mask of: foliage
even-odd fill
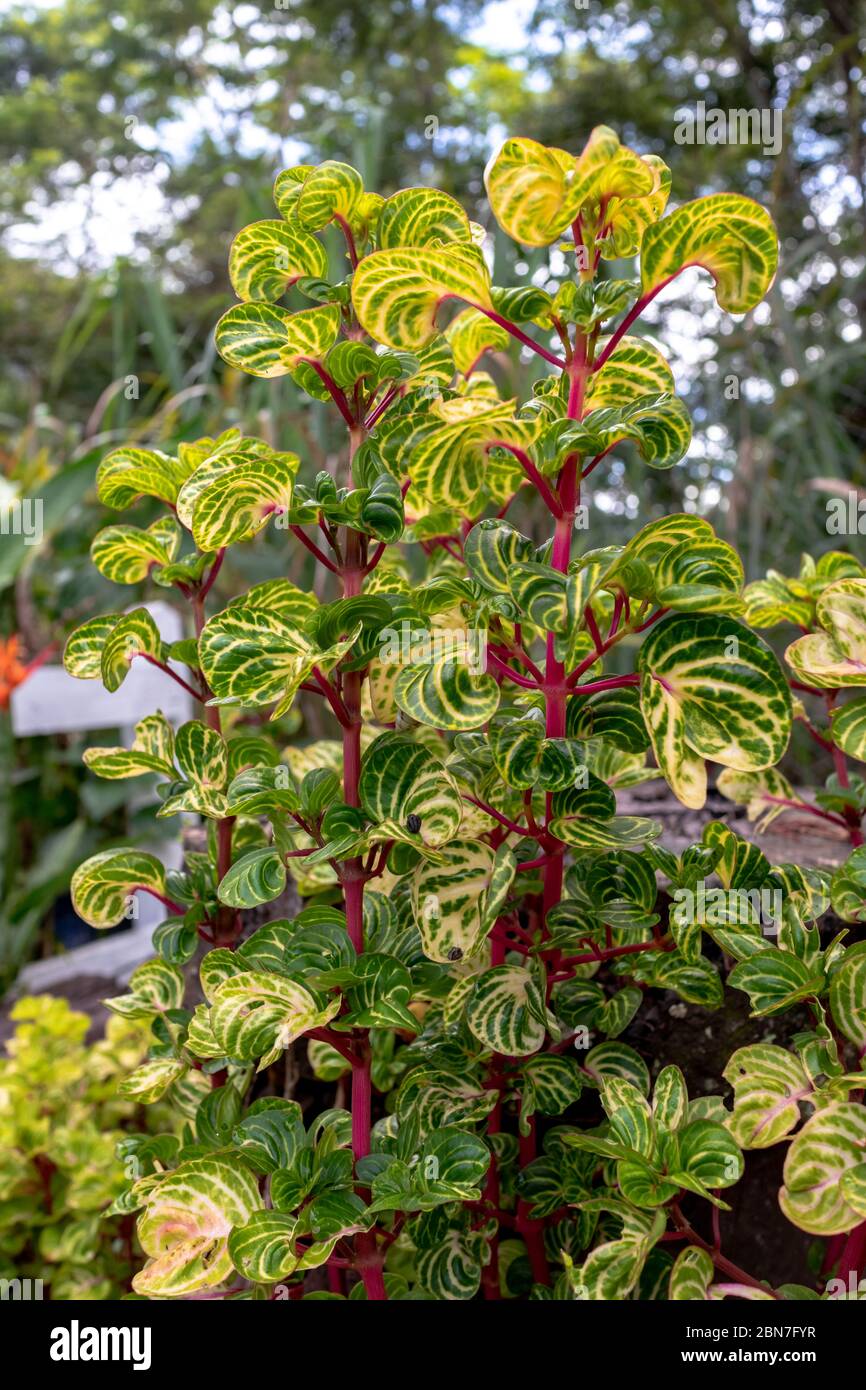
[[[118,1082],[142,1059],[147,1047],[147,1028],[129,1019],[111,1018],[104,1039],[90,1046],[84,1043],[90,1020],[61,999],[44,996],[22,999],[10,1010],[16,1029],[0,1062],[0,1146],[2,1150],[2,1200],[0,1204],[0,1267],[4,1279],[42,1279],[45,1296],[57,1300],[103,1300],[123,1296],[138,1261],[130,1219],[105,1219],[105,1212],[135,1173],[153,1170],[153,1158],[171,1151],[170,1138],[152,1142],[142,1133],[139,1107],[117,1095]],[[157,1109],[148,1119],[156,1127],[172,1117]]]
[[[138,583],[144,573],[188,602],[192,635],[168,649],[142,607],[91,618],[68,637],[66,668],[117,689],[134,660],[148,660],[197,693],[203,716],[174,731],[159,712],[139,723],[132,748],[92,748],[88,766],[109,780],[159,773],[162,818],[194,812],[208,823],[207,846],[177,875],[137,849],[110,849],[80,864],[72,880],[76,910],[97,929],[113,925],[135,892],[154,894],[172,914],[154,938],[159,953],[108,1006],[123,1017],[152,1020],[153,1047],[121,1089],[146,1104],[165,1098],[193,1120],[167,1171],[137,1178],[116,1206],[134,1212],[147,1262],[133,1282],[143,1296],[316,1297],[307,1272],[327,1266],[330,1296],[375,1299],[564,1298],[798,1297],[737,1269],[683,1215],[682,1200],[726,1211],[749,1149],[787,1137],[811,1107],[789,1150],[780,1207],[803,1230],[835,1238],[863,1222],[862,1165],[860,950],[838,936],[822,949],[818,924],[832,890],[853,921],[861,876],[856,850],[840,878],[777,863],[717,821],[680,856],[661,847],[658,822],[617,813],[616,790],[661,775],[685,807],[705,806],[709,762],[729,784],[778,796],[778,764],[799,711],[780,662],[748,620],[755,607],[737,554],[705,520],[684,512],[656,519],[618,546],[576,547],[588,520],[580,486],[622,444],[648,469],[672,469],[689,449],[690,421],[659,347],[631,330],[658,293],[689,266],[710,272],[720,306],[740,315],[760,302],[776,272],[777,240],[768,212],[744,195],[718,193],[667,211],[669,171],[598,126],[579,155],[510,138],[485,172],[498,224],[525,244],[563,246],[575,273],[557,291],[493,283],[480,229],[446,192],[410,187],[383,199],[342,161],[286,169],[274,186],[279,214],[240,232],[229,261],[238,303],[219,319],[215,343],[231,366],[268,380],[284,375],[339,415],[349,440],[343,469],[302,480],[299,455],[231,429],[166,452],[133,444],[110,451],[98,470],[101,501],[122,512],[148,498],[148,526],[114,524],[93,538],[93,561],[114,582]],[[720,1010],[727,987],[747,993],[756,1017],[805,1005],[813,1024],[789,1043],[738,1049],[725,1071],[736,1098],[689,1097],[682,1070],[668,1065],[655,1078],[624,1034],[649,990],[670,990],[685,1003]],[[275,577],[210,608],[223,558],[269,529],[311,551],[334,585],[328,597]],[[859,663],[859,581],[845,577],[816,599],[819,652],[801,658],[813,681],[826,654]],[[301,1037],[317,1076],[351,1086],[351,1102],[310,1117],[268,1078]],[[533,353],[539,373],[527,400],[504,399],[481,360],[506,334]],[[332,714],[340,736],[281,751],[266,732],[302,695]],[[534,493],[554,533],[538,545],[509,520]],[[345,238],[345,265],[326,279],[317,237],[332,226]],[[307,902],[299,915],[259,923],[292,877]],[[640,281],[599,279],[601,264],[638,251]],[[201,1003],[186,1005],[184,972],[201,940]],[[633,670],[611,674],[613,651],[633,653]],[[708,911],[704,884],[714,873],[721,884]]]

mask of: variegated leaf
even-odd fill
[[[134,1291],[145,1297],[181,1297],[220,1285],[233,1272],[227,1244],[232,1227],[244,1225],[263,1204],[255,1177],[236,1161],[218,1155],[191,1159],[162,1179],[145,1197],[144,1211],[138,1222],[138,1237],[149,1261],[133,1280]]]
[[[294,453],[275,453],[265,457],[241,461],[235,466],[221,472],[201,490],[193,502],[192,531],[197,545],[203,550],[210,551],[252,538],[265,526],[273,514],[288,514],[291,507],[294,481],[300,460]]]
[[[412,187],[399,190],[384,201],[379,214],[376,230],[376,243],[379,251],[401,247],[423,247],[454,243],[472,244],[472,236],[468,216],[456,200],[440,190],[421,187]]]
[[[710,1255],[704,1250],[693,1245],[682,1250],[678,1256],[671,1271],[668,1294],[670,1301],[706,1301],[709,1297],[708,1290],[714,1276],[714,1266]]]
[[[812,619],[812,605],[807,595],[796,593],[789,581],[775,571],[769,571],[765,579],[753,582],[745,587],[743,595],[746,605],[745,617],[750,626],[761,628],[772,627],[784,622],[803,627],[809,626]]]
[[[286,375],[303,361],[320,361],[337,338],[340,322],[340,311],[338,305],[324,305],[291,313],[273,305],[248,303],[235,306],[220,319],[215,331],[216,349],[229,365],[254,376],[269,378]]]
[[[123,682],[135,657],[140,656],[164,659],[164,646],[155,622],[149,611],[142,607],[120,617],[107,634],[102,647],[100,670],[102,681],[108,691],[116,691]]]
[[[848,950],[842,963],[832,976],[830,990],[830,1006],[834,1022],[841,1033],[862,1050],[866,1045],[866,952],[862,942]]]
[[[483,841],[453,840],[442,850],[442,863],[421,862],[414,869],[411,880],[413,914],[420,933],[424,953],[430,959],[443,962],[459,960],[477,953],[493,922],[488,899],[492,893],[494,909],[503,895],[500,873],[506,878],[505,891],[509,887],[515,871],[515,863],[506,850],[497,853]]]
[[[485,184],[493,213],[503,230],[516,241],[533,246],[548,246],[575,220],[582,204],[594,195],[621,148],[617,136],[608,127],[600,126],[594,129],[580,156],[575,157],[560,149],[544,146],[530,139],[513,138],[506,141],[485,169]],[[643,177],[632,175],[632,186],[649,193],[653,180],[648,169]]]
[[[323,651],[311,645],[294,623],[258,604],[249,606],[243,600],[232,603],[206,623],[199,640],[199,657],[206,680],[219,703],[238,703],[255,707],[278,702],[272,717],[288,708],[300,684],[316,664],[324,671],[330,669],[353,644],[359,634],[358,628],[345,641]]]
[[[728,1127],[740,1146],[746,1149],[769,1147],[784,1138],[799,1123],[801,1116],[798,1102],[807,1100],[813,1092],[812,1083],[800,1059],[783,1048],[767,1042],[739,1048],[729,1060],[722,1076],[734,1089],[734,1111],[727,1121]]]
[[[319,231],[334,219],[351,222],[364,195],[362,176],[350,165],[334,160],[328,160],[315,167],[299,166],[285,171],[278,176],[274,188],[274,196],[278,209],[284,216],[296,218],[309,231]]]
[[[504,965],[485,971],[478,979],[466,1005],[466,1021],[471,1031],[486,1048],[510,1056],[524,1056],[537,1052],[543,1043],[546,1031],[546,1015],[543,993],[531,973],[521,967]]]
[[[392,822],[400,835],[407,835],[410,843],[416,835],[423,844],[435,848],[446,844],[457,835],[462,817],[463,802],[456,782],[444,766],[431,761],[429,753],[422,745],[397,734],[385,733],[367,749],[363,759],[359,787],[360,804],[371,819],[379,824]]]
[[[286,867],[281,853],[271,845],[253,850],[237,859],[221,880],[218,890],[219,900],[228,906],[243,909],[249,909],[263,903],[271,901],[280,896],[286,887]]]
[[[443,1240],[433,1245],[424,1247],[418,1252],[417,1271],[419,1284],[436,1299],[447,1301],[464,1301],[472,1299],[479,1290],[483,1266],[490,1257],[490,1247],[486,1236],[480,1232],[451,1229]]]
[[[761,772],[749,773],[726,768],[719,774],[716,784],[718,790],[736,804],[745,805],[749,822],[754,822],[759,832],[764,832],[776,817],[784,811],[789,803],[797,803],[800,799],[787,778],[775,768],[765,769]]]
[[[785,750],[790,734],[792,716],[790,690],[772,651],[752,632],[726,616],[677,615],[656,626],[640,650],[641,704],[658,764],[675,794],[683,804],[698,810],[706,800],[705,758],[742,771],[756,771],[776,764]]]
[[[488,351],[501,351],[507,348],[509,341],[507,332],[488,317],[476,309],[464,309],[451,321],[445,330],[445,336],[451,348],[457,370],[467,376],[473,372],[483,354]]]
[[[852,922],[866,921],[866,845],[855,849],[845,862],[834,873],[831,882],[831,901],[834,912],[845,921]]]
[[[749,994],[753,1016],[771,1015],[784,1011],[799,1001],[821,994],[824,983],[823,975],[790,952],[769,948],[757,952],[734,967],[728,978],[728,984]]]
[[[458,299],[476,307],[491,308],[489,275],[481,253],[477,247],[451,244],[447,247],[403,248],[376,251],[364,258],[357,267],[352,282],[352,300],[360,323],[372,337],[392,348],[413,350],[423,346],[437,335],[436,314],[441,304],[448,299]]]
[[[97,491],[101,502],[116,510],[124,510],[141,496],[150,496],[171,504],[175,502],[180,488],[192,469],[190,465],[156,450],[121,447],[108,454],[97,469]]]
[[[69,674],[79,679],[101,679],[102,654],[106,640],[122,615],[110,614],[89,619],[73,631],[67,639],[64,649],[63,658],[63,666]]]
[[[325,1025],[338,1011],[341,1003],[338,997],[324,1008],[315,996],[300,983],[281,976],[253,971],[244,971],[225,980],[214,992],[210,1018],[210,1023],[215,1040],[224,1054],[245,1061],[262,1058],[261,1066],[268,1064],[295,1039],[311,1028]]]
[[[843,706],[831,712],[832,727],[831,732],[833,743],[850,757],[866,762],[866,696],[861,696],[850,701]]]
[[[700,198],[686,204],[648,228],[641,244],[641,282],[644,295],[656,290],[689,266],[701,266],[713,275],[719,305],[730,313],[745,313],[763,298],[773,279],[778,261],[778,242],[772,218],[760,205],[742,195],[722,193]]]
[[[151,1104],[162,1098],[169,1089],[187,1070],[186,1063],[173,1058],[146,1061],[118,1083],[118,1095],[141,1104]]]
[[[397,707],[421,724],[434,728],[458,731],[477,729],[492,717],[499,705],[500,689],[491,675],[473,675],[466,665],[447,657],[427,665],[405,667],[399,674],[393,691]]]
[[[131,913],[131,896],[139,890],[150,889],[161,895],[165,890],[165,873],[162,863],[152,855],[143,851],[131,849],[109,849],[100,852],[84,862],[73,872],[70,888],[73,906],[78,915],[91,926],[101,928],[115,926]]]
[[[240,301],[276,301],[301,277],[324,278],[327,273],[328,263],[325,249],[315,236],[299,227],[275,220],[263,220],[249,225],[237,234],[232,244],[229,257],[229,273],[232,285]]]
[[[480,522],[471,529],[464,543],[464,560],[473,577],[489,591],[506,594],[510,592],[510,574],[516,564],[533,560],[536,551],[531,541],[508,522],[498,519],[487,519]]]
[[[799,1228],[815,1235],[829,1236],[847,1231],[864,1220],[861,1204],[855,1205],[849,1200],[844,1184],[846,1173],[861,1165],[866,1144],[866,1108],[861,1104],[842,1102],[818,1111],[810,1118],[793,1140],[786,1156],[779,1199],[783,1213]]]
[[[112,582],[127,584],[139,583],[147,577],[152,568],[169,564],[175,557],[179,544],[180,532],[175,521],[171,517],[158,520],[145,530],[132,526],[109,526],[98,532],[91,546],[90,555],[95,567]]]
[[[628,335],[622,338],[608,358],[589,377],[585,400],[586,409],[593,410],[603,407],[626,407],[645,396],[656,398],[661,395],[674,395],[674,380],[671,368],[661,353],[646,340]],[[599,342],[599,357],[604,348],[605,339]]]
[[[131,749],[119,747],[90,747],[83,752],[83,760],[86,766],[98,776],[107,779],[120,779],[156,772],[172,778],[175,774],[173,758],[174,740],[173,730],[163,715],[158,712],[139,721],[135,726],[135,733]]]
[[[141,965],[134,970],[129,981],[129,993],[102,1001],[113,1012],[125,1018],[150,1018],[180,1007],[184,998],[185,980],[182,969],[158,958]]]

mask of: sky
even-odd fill
[[[127,179],[106,175],[83,186],[78,178],[71,178],[68,196],[45,207],[34,205],[27,209],[31,220],[10,228],[4,242],[13,255],[34,256],[52,249],[52,267],[59,272],[74,275],[86,251],[88,262],[109,266],[119,257],[129,257],[136,249],[136,237],[157,231],[165,222],[169,209],[158,172]],[[186,106],[181,116],[160,122],[159,135],[140,126],[135,131],[136,144],[145,149],[159,147],[180,161],[189,152],[202,132],[218,128],[220,116],[230,105],[231,97],[216,81],[209,95]],[[522,55],[526,48],[528,24],[535,6],[535,0],[495,0],[486,6],[480,19],[466,29],[465,40],[504,54]],[[287,165],[300,159],[302,149],[251,123],[243,129],[241,145],[245,153],[273,152],[275,164]],[[31,7],[45,9],[53,7],[59,0],[27,0]],[[0,0],[0,14],[14,7],[14,0]],[[491,145],[497,142],[497,131],[491,131]]]

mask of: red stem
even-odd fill
[[[222,566],[226,551],[225,546],[217,551],[206,582],[200,591],[199,597],[202,602],[208,594],[216,579]]]
[[[493,310],[479,304],[471,303],[473,307],[497,324],[517,340],[531,349],[551,364],[560,368],[566,365],[564,360],[538,343],[519,328]]]
[[[505,449],[513,455],[521,465],[527,477],[534,485],[554,517],[562,516],[562,503],[526,452],[522,449],[504,440],[497,439],[490,442],[486,447],[485,452],[489,453],[492,448],[497,447]]]
[[[296,537],[316,559],[320,563],[333,573],[339,572],[337,567],[315,544],[305,533],[299,525],[291,525],[289,528]]]
[[[171,668],[167,664],[144,652],[139,653],[147,661],[162,671],[176,682],[180,686],[188,692],[196,701],[201,702],[202,698],[201,692],[196,690],[190,685]]]

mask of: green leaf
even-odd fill
[[[728,977],[728,984],[749,994],[753,1016],[772,1015],[783,1011],[800,1000],[809,998],[820,993],[823,987],[823,975],[814,971],[803,961],[788,952],[770,948],[758,952],[735,966]]]
[[[283,221],[265,220],[253,223],[238,233],[232,243],[229,258],[229,273],[232,285],[239,299],[243,301],[276,301],[301,277],[325,277],[328,267],[327,256],[324,246],[310,233]]]
[[[447,247],[401,248],[375,251],[361,260],[353,276],[352,301],[360,324],[374,339],[392,348],[414,350],[423,346],[438,334],[436,315],[443,300],[457,298],[477,307],[491,308],[489,275],[480,250],[474,246],[452,244]]]
[[[793,1224],[812,1234],[826,1236],[844,1233],[863,1221],[862,1203],[853,1204],[844,1184],[848,1171],[861,1167],[866,1146],[866,1108],[861,1104],[843,1102],[817,1111],[806,1123],[791,1143],[785,1161],[783,1174],[784,1184],[779,1195],[782,1211]]]
[[[129,914],[132,894],[144,889],[151,889],[160,894],[165,893],[165,874],[162,864],[152,854],[132,849],[108,849],[93,856],[80,865],[73,873],[70,888],[73,906],[78,915],[92,927],[103,928],[115,926]]]
[[[543,994],[532,975],[521,967],[504,965],[485,971],[476,982],[466,1006],[466,1021],[473,1034],[485,1047],[510,1056],[526,1056],[539,1050],[543,1043],[546,1030]]]
[[[723,193],[700,198],[686,204],[648,228],[641,243],[641,283],[644,296],[658,289],[688,266],[698,265],[709,271],[715,280],[716,296],[720,307],[731,313],[745,313],[763,298],[773,279],[778,261],[778,242],[771,216],[759,205],[743,195]]]
[[[228,1237],[235,1226],[243,1226],[262,1205],[256,1180],[243,1166],[222,1156],[191,1159],[166,1176],[144,1196],[144,1211],[138,1222],[138,1236],[145,1253],[151,1258],[133,1280],[134,1291],[145,1297],[181,1297],[220,1285],[233,1271],[228,1249]]]
[[[336,339],[340,324],[340,306],[327,304],[291,313],[276,306],[250,303],[236,306],[220,318],[215,331],[215,341],[219,354],[229,365],[254,376],[268,378],[286,375],[304,361],[321,361]]]
[[[706,799],[706,758],[741,771],[756,771],[776,764],[785,750],[790,734],[792,716],[790,690],[773,652],[753,633],[727,616],[683,615],[671,617],[654,628],[640,650],[641,704],[658,764],[678,799],[689,808],[701,809]]]

